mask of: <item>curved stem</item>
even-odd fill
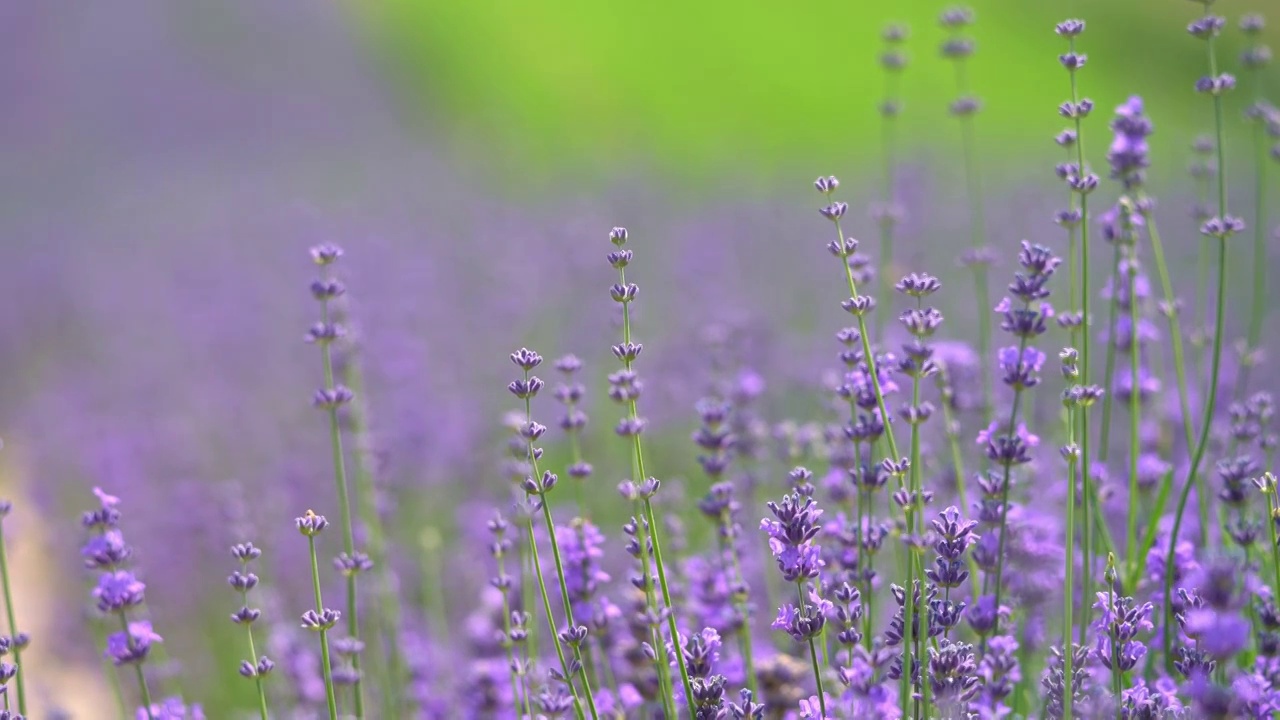
[[[1001,488],[1000,531],[996,560],[996,570],[994,578],[994,601],[996,610],[995,619],[991,635],[998,634],[1000,617],[999,609],[1002,590],[1002,575],[1006,543],[1011,463],[1002,462],[1003,467]],[[1007,430],[1008,437],[1014,437],[1017,431],[1016,426],[1023,390],[1022,385],[1014,387],[1014,394]],[[1027,337],[1021,336],[1018,348],[1019,363],[1027,346]],[[988,634],[984,634],[980,643],[981,648],[984,653]]]
[[[1163,647],[1167,671],[1172,672],[1172,635],[1171,631],[1173,569],[1179,530],[1193,481],[1197,476],[1207,448],[1217,397],[1224,329],[1226,272],[1227,268],[1227,248],[1225,238],[1218,238],[1218,284],[1215,313],[1214,334],[1207,402],[1203,412],[1201,433],[1193,454],[1186,484],[1181,493],[1169,542],[1169,549],[1166,560],[1163,603],[1164,607]],[[1218,218],[1225,222],[1228,213],[1225,156],[1225,135],[1222,96],[1216,92],[1213,96],[1216,137],[1217,169]],[[1214,38],[1210,36],[1207,41],[1210,76],[1217,76],[1217,67]],[[1205,546],[1208,534],[1207,523],[1202,523],[1200,530],[1201,546]],[[1202,493],[1199,498],[1201,504],[1207,505],[1206,498]]]
[[[557,531],[550,509],[546,489],[538,493],[538,500],[548,532],[564,611],[568,627],[572,629],[576,626],[558,542]],[[538,579],[547,613],[551,633],[555,636],[557,648],[565,673],[567,684],[573,689],[572,675],[569,665],[565,664],[562,650],[547,597],[546,588],[540,567],[538,567]],[[582,669],[583,692],[593,719],[599,718],[585,665],[578,648],[575,644],[572,649],[576,661]],[[538,462],[538,456],[531,437],[527,442],[527,454],[535,482],[540,482],[541,474]],[[525,396],[525,424],[532,424],[531,396]],[[578,714],[583,713],[580,701],[575,690],[574,697]],[[530,542],[534,544],[535,538],[532,534],[532,520],[530,520]],[[529,371],[525,370],[525,380],[530,379]],[[537,550],[534,546],[534,558],[537,563]]]
[[[534,568],[548,628],[551,635],[563,676],[574,701],[575,713],[579,718],[584,717],[580,699],[573,683],[573,674],[570,670],[559,635],[556,630],[554,617],[541,566],[537,548],[533,520],[531,515],[526,524],[528,542],[531,549],[532,563]]]
[[[1164,613],[1163,646],[1167,670],[1172,673],[1172,665],[1170,624],[1172,620],[1172,594],[1173,571],[1178,535],[1189,495],[1205,453],[1211,428],[1211,420],[1216,401],[1218,383],[1216,381],[1220,367],[1223,332],[1215,330],[1213,350],[1211,357],[1211,381],[1201,434],[1193,455],[1187,479],[1179,498],[1169,542],[1169,549],[1166,559],[1164,586]],[[1225,290],[1226,243],[1219,240],[1219,275],[1216,316],[1217,327],[1220,328],[1224,317]],[[1207,528],[1201,528],[1202,537],[1207,533]]]
[[[644,497],[641,507],[647,526],[647,538],[652,547],[653,560],[657,570],[664,604],[667,610],[668,628],[686,696],[686,706],[691,718],[694,712],[692,688],[680,644],[675,612],[672,604],[661,553],[659,535],[650,499]],[[644,583],[649,606],[658,611],[649,566],[649,548],[642,538],[640,543],[642,554]],[[638,474],[635,482],[644,482],[647,477],[644,464],[643,447],[639,433],[632,433],[633,463]],[[630,302],[623,302],[623,343],[630,343],[632,338]],[[656,645],[654,649],[658,654],[656,661],[660,678],[670,678],[669,669],[661,659],[661,645]],[[630,416],[633,420],[638,419],[637,399],[633,396],[628,399],[627,405]],[[625,268],[618,267],[620,285],[626,285]],[[632,371],[632,360],[624,358],[623,363],[627,371]],[[671,698],[671,716],[675,713],[674,698]],[[660,633],[654,628],[654,639],[660,641]]]
[[[337,404],[330,404],[327,410],[332,461],[339,504],[344,546],[344,550],[349,557],[354,555],[354,532],[343,443]],[[356,584],[356,572],[351,572],[346,577],[347,623],[347,633],[353,640],[359,637]],[[325,389],[335,390],[335,376],[330,341],[320,342]],[[355,681],[352,686],[354,701],[354,713],[357,719],[364,718],[363,701],[359,668],[359,653],[351,655]],[[323,323],[327,325],[331,320],[330,302],[326,299],[321,302]]]
[[[337,720],[338,715],[329,646],[326,627],[319,631],[321,650],[322,675],[326,693],[326,701],[330,720]],[[312,580],[312,586],[315,603],[316,613],[321,613],[324,609],[320,582],[319,565],[316,551],[314,535],[308,535],[308,541]]]

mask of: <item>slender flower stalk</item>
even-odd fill
[[[1228,214],[1225,154],[1225,126],[1223,114],[1223,94],[1235,87],[1235,77],[1226,73],[1219,73],[1214,41],[1226,23],[1224,19],[1209,12],[1210,2],[1206,2],[1204,15],[1189,25],[1188,30],[1193,36],[1206,40],[1209,74],[1196,82],[1196,90],[1213,97],[1217,159],[1217,215],[1204,222],[1200,233],[1217,239],[1218,273],[1213,342],[1207,399],[1203,412],[1200,436],[1194,448],[1186,482],[1180,495],[1170,536],[1165,572],[1162,624],[1164,659],[1167,673],[1172,671],[1174,659],[1172,652],[1172,588],[1176,548],[1187,501],[1207,449],[1217,398],[1224,331],[1227,271],[1227,239],[1244,228],[1243,221]],[[1203,523],[1200,532],[1201,546],[1208,538],[1208,525]],[[1204,504],[1208,498],[1201,492],[1199,501]]]
[[[549,506],[548,494],[557,485],[558,477],[549,471],[541,471],[539,465],[542,449],[533,445],[546,432],[546,427],[533,420],[532,413],[532,400],[544,385],[543,381],[530,372],[542,362],[541,356],[525,347],[510,355],[511,361],[523,371],[523,378],[509,383],[508,390],[524,403],[524,420],[520,433],[526,444],[527,458],[531,472],[525,479],[522,487],[533,507],[540,510],[547,529],[568,629],[562,633],[557,633],[544,579],[537,559],[538,555],[532,515],[528,522],[529,540],[537,571],[540,591],[542,595],[549,628],[553,636],[564,674],[580,718],[582,714],[581,700],[573,685],[575,668],[581,671],[582,691],[593,719],[599,717],[579,647],[588,635],[587,628],[576,623],[568,591],[557,531]],[[570,644],[574,663],[567,662],[562,644]]]
[[[897,480],[900,491],[904,489],[907,459],[900,455],[885,401],[885,391],[881,378],[881,370],[872,349],[865,316],[875,305],[874,299],[858,294],[858,287],[848,261],[858,246],[857,239],[846,237],[841,228],[840,219],[847,211],[847,204],[842,202],[832,202],[818,212],[832,221],[838,237],[827,245],[828,250],[842,261],[850,299],[841,302],[844,309],[857,317],[859,339],[862,345],[863,361],[866,365],[866,374],[884,430],[884,438],[888,446],[889,454],[885,465]],[[815,180],[815,188],[829,199],[840,183],[833,175]],[[850,423],[856,424],[857,418],[851,416]]]
[[[274,669],[274,663],[265,655],[259,656],[254,637],[253,624],[261,615],[260,610],[248,606],[248,592],[258,584],[258,576],[250,571],[250,564],[261,556],[261,551],[250,542],[233,546],[231,550],[232,556],[240,561],[241,569],[233,573],[228,579],[230,586],[240,594],[241,608],[231,615],[231,621],[245,627],[249,653],[249,659],[241,662],[239,670],[242,677],[254,679],[257,692],[261,720],[268,720],[269,715],[267,697],[263,680]]]
[[[1081,396],[1080,386],[1075,383],[1079,380],[1078,353],[1074,348],[1068,347],[1059,354],[1064,378],[1071,384],[1063,393],[1063,404],[1066,410],[1066,444],[1061,448],[1061,453],[1067,464],[1067,491],[1064,542],[1063,630],[1062,637],[1062,647],[1071,647],[1075,628],[1074,616],[1075,602],[1074,570],[1075,566],[1075,508],[1077,500],[1077,481],[1080,450],[1075,438],[1077,423],[1076,415]],[[1063,719],[1071,720],[1073,708],[1073,693],[1065,693],[1063,697]],[[1062,655],[1064,677],[1069,678],[1073,676],[1073,658],[1071,652]]]
[[[923,308],[923,299],[939,290],[942,286],[937,279],[928,275],[911,274],[900,280],[895,287],[900,292],[915,299],[915,307],[902,314],[899,319],[913,340],[902,346],[904,355],[898,366],[899,371],[912,378],[912,403],[901,411],[901,415],[911,428],[910,447],[910,478],[908,495],[901,498],[911,509],[908,513],[916,525],[908,524],[906,546],[911,570],[910,574],[911,582],[924,586],[925,572],[919,550],[923,542],[923,510],[926,494],[922,486],[921,425],[932,416],[935,407],[930,403],[921,401],[921,380],[935,374],[939,368],[932,358],[934,351],[927,341],[943,323],[943,315],[935,308]],[[914,656],[923,660],[922,632],[911,638],[912,630],[908,628],[908,643],[914,641]],[[928,718],[931,689],[928,683],[923,683],[923,715]],[[921,607],[921,614],[927,618],[929,612]],[[908,598],[909,605],[914,604],[914,598]]]
[[[1090,347],[1091,337],[1089,259],[1089,236],[1090,222],[1088,196],[1098,185],[1098,177],[1090,172],[1086,163],[1082,122],[1093,110],[1093,101],[1080,97],[1077,74],[1087,61],[1087,56],[1076,52],[1076,38],[1085,31],[1085,22],[1080,20],[1066,20],[1056,25],[1055,32],[1068,40],[1068,52],[1059,57],[1070,78],[1070,100],[1059,107],[1059,114],[1073,122],[1075,161],[1059,167],[1059,174],[1074,194],[1078,196],[1080,249],[1080,312],[1079,325],[1082,329],[1080,340],[1080,379],[1085,388],[1090,384]],[[1083,538],[1083,587],[1090,587],[1093,564],[1094,519],[1091,504],[1093,497],[1088,413],[1086,404],[1078,414],[1080,429],[1079,437],[1083,491],[1082,504]],[[1082,623],[1080,644],[1085,645],[1087,623]]]
[[[20,636],[16,621],[16,611],[13,600],[13,595],[8,562],[8,554],[4,535],[3,520],[8,517],[12,510],[11,501],[0,501],[0,588],[2,588],[5,604],[7,625],[10,639]],[[22,649],[15,644],[12,649],[16,673],[15,678],[18,713],[23,715],[27,712],[26,708],[25,675],[21,658]]]
[[[1280,135],[1280,113],[1266,102],[1263,95],[1265,87],[1262,69],[1270,62],[1271,52],[1268,46],[1258,41],[1265,24],[1261,15],[1251,14],[1241,18],[1239,26],[1253,44],[1241,54],[1241,63],[1248,71],[1254,92],[1253,104],[1247,113],[1253,122],[1255,189],[1252,295],[1247,334],[1241,362],[1241,376],[1237,384],[1237,400],[1243,399],[1248,391],[1251,373],[1258,358],[1261,338],[1268,307],[1266,296],[1268,259],[1266,242],[1268,224],[1267,203],[1267,167],[1271,160],[1268,145],[1268,135]]]
[[[909,60],[901,47],[908,35],[907,27],[899,24],[889,24],[880,35],[886,46],[879,59],[885,74],[885,95],[879,107],[882,131],[883,175],[882,202],[872,211],[879,228],[880,238],[878,279],[879,285],[878,303],[883,307],[888,305],[892,287],[888,282],[893,262],[894,232],[901,213],[896,201],[897,139],[898,119],[902,109],[901,90],[901,75]],[[883,336],[885,315],[880,313],[876,318],[875,327],[877,336]]]
[[[315,539],[328,525],[328,519],[309,510],[304,516],[295,519],[295,525],[301,534],[307,538],[315,609],[303,613],[301,626],[305,629],[319,633],[321,656],[321,666],[328,712],[330,720],[337,720],[338,713],[328,633],[337,623],[341,617],[341,612],[324,607],[321,589],[319,566]]]
[[[631,439],[633,462],[638,478],[632,485],[629,495],[640,502],[643,518],[647,523],[648,540],[652,547],[653,563],[656,568],[673,648],[679,645],[679,636],[676,618],[662,555],[658,528],[651,500],[660,487],[660,481],[646,475],[641,435],[646,423],[638,414],[637,402],[640,392],[640,383],[632,365],[644,347],[633,341],[630,305],[638,294],[638,285],[626,281],[625,269],[633,257],[632,251],[624,248],[629,235],[625,228],[615,226],[610,233],[610,240],[616,249],[607,256],[608,261],[618,272],[618,281],[611,289],[611,297],[622,306],[623,326],[622,342],[611,347],[613,353],[623,364],[624,370],[610,376],[612,398],[626,403],[628,414],[615,427],[618,434]],[[694,713],[692,688],[682,652],[676,651],[676,658],[690,715]],[[653,593],[647,557],[644,566],[645,583]],[[658,662],[660,673],[665,673],[665,663]],[[642,552],[647,555],[646,543],[641,543]],[[650,599],[650,607],[656,611],[657,605]]]
[[[985,218],[985,206],[979,164],[974,118],[981,108],[981,101],[972,94],[968,77],[967,60],[974,52],[975,42],[961,33],[974,22],[973,10],[963,7],[956,7],[943,12],[939,23],[950,33],[942,48],[942,55],[954,62],[957,92],[960,96],[950,104],[950,113],[960,119],[966,191],[968,196],[971,245],[963,260],[973,271],[976,306],[979,310],[977,347],[983,368],[981,374],[983,406],[982,415],[985,422],[994,410],[994,395],[990,365],[992,336],[990,319],[984,310],[991,306],[988,275],[991,253],[987,245],[987,230]]]
[[[344,558],[359,565],[359,556],[355,548],[354,529],[346,464],[339,413],[340,408],[354,400],[354,393],[344,385],[337,383],[331,345],[346,334],[345,328],[333,318],[333,301],[345,294],[345,287],[330,275],[331,268],[343,254],[342,248],[332,245],[320,245],[311,249],[311,256],[316,265],[325,270],[325,276],[311,283],[312,294],[321,306],[321,321],[310,329],[307,339],[318,346],[321,352],[324,386],[315,393],[314,404],[325,411],[328,418],[332,462],[340,513]],[[357,570],[346,573],[346,630],[349,638],[359,641],[359,618],[357,610]],[[352,675],[353,711],[357,720],[364,718],[364,705],[360,672],[359,653],[351,655]]]

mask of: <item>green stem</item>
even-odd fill
[[[550,510],[548,497],[545,488],[538,493],[539,503],[548,532],[564,611],[568,627],[573,630],[576,626],[557,537],[557,530]],[[582,668],[583,691],[593,720],[599,718],[585,665],[578,648],[575,644],[572,648],[575,659]],[[537,454],[531,437],[527,442],[527,450],[534,481],[540,483],[542,475],[539,467]],[[526,396],[524,401],[525,405],[525,422],[532,425],[531,396]],[[539,582],[545,603],[547,599],[546,590],[539,566]],[[565,674],[572,689],[572,679],[568,665],[564,665]],[[559,639],[553,624],[550,628],[553,635],[557,635],[556,641],[559,648]],[[548,623],[553,623],[549,605],[547,606]],[[529,381],[529,370],[524,370],[525,380]],[[577,704],[578,714],[582,713],[581,705]],[[574,692],[575,703],[579,702],[576,692]],[[531,543],[536,539],[531,535]]]
[[[664,567],[653,507],[650,499],[646,497],[643,501],[645,513],[649,524],[650,539],[653,544],[653,554],[664,604],[668,610],[667,617],[669,630],[687,701],[687,708],[692,719],[694,711],[692,687],[679,639],[676,618]],[[637,444],[639,436],[635,435]]]
[[[532,517],[526,523],[528,541],[531,552],[532,560],[549,632],[551,636],[565,681],[573,698],[576,716],[581,720],[583,713],[581,702],[576,689],[572,681],[573,675],[570,670],[559,636],[556,630],[554,616],[541,567]]]
[[[643,538],[638,538],[642,554],[643,574],[647,605],[657,613],[660,609],[657,605],[650,570],[650,543],[652,547],[653,561],[657,568],[668,619],[671,638],[686,694],[687,708],[692,719],[694,710],[692,690],[679,641],[674,608],[673,609],[660,550],[659,534],[649,498],[644,498],[641,505],[648,542]],[[632,435],[632,461],[637,474],[636,483],[644,482],[647,477],[644,464],[643,445],[638,432]],[[652,630],[655,652],[658,656],[655,660],[660,680],[668,689],[672,688],[668,665],[661,658],[661,634],[655,626]],[[630,302],[623,302],[623,344],[631,343],[632,337]],[[664,706],[669,703],[670,710],[668,717],[675,718],[676,709],[673,691],[667,690],[663,695]],[[631,420],[638,419],[637,400],[632,396],[626,404]],[[625,267],[618,267],[619,284],[626,286]],[[623,358],[624,368],[632,372],[632,359]]]
[[[1080,309],[1082,317],[1081,350],[1080,356],[1081,384],[1088,385],[1090,381],[1090,349],[1091,339],[1089,257],[1089,229],[1088,194],[1081,192],[1079,198],[1081,216],[1080,227],[1081,275]],[[1090,466],[1090,438],[1087,408],[1079,413],[1081,461],[1081,475],[1084,492],[1082,511],[1084,525],[1083,536],[1083,580],[1085,588],[1091,587],[1093,551],[1094,520],[1090,501],[1093,494]],[[1082,178],[1087,174],[1082,128],[1082,119],[1077,112],[1074,119],[1077,174]],[[1080,99],[1076,71],[1069,72],[1072,103],[1078,103]],[[1080,625],[1080,645],[1087,644],[1087,621]],[[1069,39],[1069,51],[1075,52],[1075,37]]]
[[[327,410],[332,460],[339,504],[344,546],[344,550],[348,556],[354,556],[354,532],[343,443],[337,404],[331,404]],[[359,620],[357,611],[356,574],[352,573],[347,576],[346,586],[347,612],[347,633],[353,640],[359,637]],[[335,377],[330,341],[320,342],[325,388],[331,391],[335,389]],[[352,687],[354,702],[353,712],[358,720],[364,717],[363,702],[359,666],[359,653],[351,657],[355,680]],[[321,302],[323,323],[327,325],[331,322],[330,302],[326,299]]]
[[[1003,466],[1001,490],[1001,507],[996,564],[996,570],[994,578],[994,600],[996,611],[994,624],[991,634],[998,634],[1000,615],[999,610],[1002,591],[1002,574],[1007,532],[1007,523],[1011,464],[1004,461]],[[1020,385],[1014,387],[1014,395],[1008,425],[1008,437],[1014,437],[1017,431],[1016,426],[1023,390]],[[1020,340],[1018,348],[1018,358],[1020,363],[1027,344],[1027,339],[1024,335]],[[988,634],[984,634],[980,643],[981,653],[985,651]]]
[[[891,418],[887,410],[876,365],[876,360],[869,340],[865,315],[859,314],[857,318],[860,337],[865,360],[880,414],[885,429],[884,436],[889,446],[889,452],[892,460],[897,463],[901,458],[892,427]],[[842,250],[841,259],[844,268],[847,286],[852,297],[858,297],[857,286],[847,256],[843,254],[845,237],[838,219],[834,223]],[[904,489],[904,481],[901,475],[898,476],[899,489]],[[855,416],[852,420],[857,421]]]
[[[3,521],[0,519],[0,587],[2,587],[6,610],[6,616],[10,637],[16,637],[18,633],[16,621],[16,612],[12,595],[7,556],[7,551],[3,529]],[[24,684],[25,675],[21,659],[21,650],[14,644],[12,651],[17,672],[15,677],[18,709],[19,714],[26,715],[26,696]]]
[[[1171,650],[1172,637],[1168,627],[1172,617],[1171,596],[1177,537],[1189,495],[1205,453],[1211,428],[1211,421],[1216,399],[1223,333],[1219,329],[1224,317],[1225,290],[1226,242],[1219,240],[1219,278],[1216,315],[1216,324],[1211,362],[1211,383],[1201,433],[1194,452],[1186,483],[1180,495],[1170,539],[1170,545],[1166,560],[1164,610],[1165,626],[1163,643],[1167,667],[1171,668],[1172,661]],[[1201,527],[1202,540],[1207,533],[1207,527]]]
[[[327,629],[321,629],[319,633],[320,637],[321,653],[322,675],[326,691],[326,700],[330,720],[337,720],[338,714],[327,633]],[[316,612],[321,613],[324,609],[321,588],[318,558],[316,551],[314,535],[308,535],[308,540],[312,579],[312,585]]]
[[[1180,495],[1166,561],[1163,605],[1164,609],[1163,647],[1167,672],[1172,672],[1172,585],[1176,546],[1181,523],[1193,481],[1197,476],[1206,451],[1216,404],[1224,332],[1223,327],[1225,311],[1225,291],[1227,272],[1227,246],[1224,238],[1218,238],[1218,285],[1216,302],[1213,345],[1207,402],[1203,413],[1201,433],[1193,454],[1186,483]],[[1218,196],[1218,217],[1225,222],[1227,215],[1227,200],[1223,106],[1221,94],[1213,94],[1216,137]],[[1217,76],[1217,66],[1214,48],[1214,38],[1207,39],[1210,76]],[[1202,523],[1200,531],[1201,547],[1206,546],[1208,530],[1207,523]],[[1205,504],[1205,495],[1200,495],[1201,504]]]
[[[1075,543],[1075,516],[1077,459],[1074,453],[1068,456],[1068,488],[1066,513],[1064,581],[1063,661],[1064,665],[1064,678],[1069,687],[1072,676],[1073,653],[1071,649],[1074,630],[1074,585]],[[1068,446],[1075,446],[1075,406],[1068,406],[1066,426]],[[1073,693],[1068,689],[1063,695],[1064,711],[1063,716],[1064,720],[1071,720],[1072,714]]]
[[[827,717],[823,684],[820,664],[818,659],[817,648],[814,638],[810,637],[808,641],[812,667],[814,673],[820,710],[822,719]],[[806,605],[804,595],[803,580],[797,580],[797,590],[799,606],[798,611],[803,612]]]
[[[245,623],[250,659],[255,671],[254,678],[258,697],[261,720],[268,720],[268,705],[262,677],[257,671],[259,659],[256,649],[252,625],[251,621]],[[247,590],[241,590],[242,606],[248,607],[248,595]]]

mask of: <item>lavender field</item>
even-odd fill
[[[0,719],[612,718],[766,719],[1269,718],[1280,716],[1280,501],[1276,470],[1274,257],[1280,124],[1266,18],[1244,0],[1163,3],[1186,30],[1116,40],[1129,12],[1086,3],[1014,40],[1002,0],[971,9],[913,2],[881,25],[867,65],[831,91],[860,94],[865,136],[807,139],[790,163],[754,158],[748,145],[710,181],[637,157],[600,171],[566,163],[537,171],[495,139],[487,154],[454,128],[479,118],[451,105],[442,64],[435,113],[412,107],[404,78],[347,11],[297,2],[179,7],[143,0],[122,7],[0,8],[0,33],[14,61],[0,66],[10,111],[0,125],[0,288],[0,660]],[[1006,63],[1025,47],[1038,54],[1028,98],[1052,86],[1060,104],[1011,103],[981,63],[989,51]]]

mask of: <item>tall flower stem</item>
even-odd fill
[[[250,658],[249,662],[255,671],[253,676],[259,701],[259,711],[261,720],[269,720],[268,704],[262,674],[259,667],[259,660],[253,630],[253,621],[250,619],[244,623]],[[240,586],[241,607],[248,608],[248,586]],[[242,557],[242,563],[246,572],[249,561],[247,557]]]
[[[1066,512],[1064,577],[1063,640],[1063,648],[1064,678],[1072,678],[1073,654],[1071,650],[1074,631],[1074,606],[1075,524],[1076,484],[1078,457],[1075,439],[1076,417],[1076,406],[1073,400],[1068,400],[1066,421],[1068,478],[1068,492]],[[1071,720],[1072,714],[1073,692],[1063,692],[1063,719]]]
[[[693,690],[680,643],[676,617],[666,576],[658,530],[650,494],[642,498],[641,507],[647,526],[647,536],[652,548],[653,563],[656,567],[667,618],[670,636],[687,701],[687,709],[692,719],[694,713]],[[643,483],[648,476],[645,470],[643,448],[640,431],[631,432],[633,463],[638,474],[636,480],[637,484]],[[649,552],[645,542],[641,541],[644,582],[650,606],[656,611],[657,607],[653,599],[652,581],[649,576]],[[629,298],[621,301],[623,313],[623,346],[632,346],[632,328]],[[631,394],[626,401],[630,420],[634,423],[639,421],[638,409],[635,395]],[[627,236],[625,229],[615,228],[611,235],[612,241],[620,248]],[[616,265],[618,272],[619,286],[624,288],[628,286],[626,278],[625,261]],[[634,355],[623,353],[622,359],[626,372],[632,372]],[[666,664],[659,659],[657,663],[660,676],[670,677]],[[661,645],[654,647],[660,656]]]
[[[1172,588],[1177,540],[1193,481],[1197,478],[1208,444],[1217,398],[1224,331],[1225,297],[1227,270],[1227,239],[1233,220],[1228,216],[1225,153],[1225,132],[1221,91],[1214,91],[1213,96],[1216,139],[1218,215],[1216,219],[1221,233],[1217,238],[1218,252],[1218,271],[1213,344],[1207,399],[1203,414],[1201,432],[1193,453],[1186,483],[1181,492],[1170,537],[1165,569],[1163,607],[1163,648],[1167,672],[1172,672]],[[1215,49],[1215,32],[1206,37],[1210,82],[1219,81]],[[1207,523],[1202,523],[1200,530],[1201,545],[1205,546],[1208,533]],[[1211,17],[1206,3],[1205,21]],[[1206,497],[1201,493],[1200,503],[1205,504]]]
[[[1181,492],[1176,509],[1174,523],[1170,536],[1170,546],[1166,559],[1166,567],[1164,609],[1165,628],[1163,632],[1163,646],[1166,657],[1166,665],[1171,671],[1172,665],[1171,644],[1173,640],[1168,626],[1172,619],[1172,601],[1171,596],[1177,539],[1187,502],[1206,450],[1211,427],[1211,420],[1216,401],[1223,334],[1220,330],[1224,315],[1225,293],[1226,243],[1220,239],[1218,257],[1219,271],[1215,328],[1211,365],[1209,393],[1200,436],[1193,453],[1187,480]],[[1201,538],[1203,542],[1208,531],[1207,523],[1201,526]],[[1205,505],[1203,494],[1200,503]]]
[[[1002,592],[1003,567],[1006,543],[1011,463],[1006,461],[1001,463],[1002,467],[1000,529],[996,559],[996,569],[994,577],[994,605],[997,610],[991,634],[983,634],[980,645],[982,652],[985,652],[987,636],[998,634],[1000,615],[999,610]],[[1013,437],[1017,431],[1017,420],[1022,398],[1023,387],[1019,384],[1015,387],[1007,429],[1008,436]],[[1018,356],[1020,363],[1027,346],[1027,338],[1023,336],[1019,339]],[[1025,307],[1030,308],[1029,302]]]
[[[340,403],[328,401],[325,405],[328,421],[332,462],[339,505],[344,551],[347,557],[355,557],[354,530],[347,473],[339,413]],[[359,619],[357,609],[357,572],[346,573],[346,627],[348,636],[356,640],[359,636]],[[318,342],[321,352],[325,393],[335,393],[337,389],[330,337]],[[359,652],[351,655],[354,682],[352,686],[354,715],[358,720],[364,717],[364,708],[360,674],[360,661]],[[330,328],[333,322],[330,294],[320,295],[323,327]]]
[[[1080,247],[1080,306],[1082,329],[1080,340],[1080,367],[1082,384],[1088,385],[1090,381],[1090,346],[1091,342],[1089,252],[1089,232],[1090,222],[1087,190],[1079,193],[1080,220],[1079,225]],[[1094,520],[1092,516],[1091,499],[1093,494],[1091,473],[1088,411],[1085,407],[1078,415],[1080,428],[1081,476],[1084,491],[1082,503],[1083,537],[1083,588],[1091,587],[1093,555]],[[1077,174],[1082,179],[1087,176],[1081,113],[1075,112],[1074,121]],[[1069,73],[1072,104],[1078,106],[1080,102],[1077,73],[1073,70]],[[1088,623],[1081,623],[1080,644],[1086,645]],[[1075,53],[1075,39],[1072,35],[1069,39],[1069,52]],[[1069,654],[1070,648],[1063,648]]]
[[[526,524],[527,538],[531,552],[531,556],[548,628],[565,681],[573,698],[575,714],[579,719],[583,718],[583,711],[580,699],[573,682],[573,674],[567,661],[559,635],[556,630],[554,615],[541,566],[532,514]]]
[[[5,542],[3,526],[3,517],[7,515],[8,503],[4,503],[5,512],[0,513],[0,588],[2,588],[6,611],[6,619],[10,637],[16,637],[18,633],[16,618],[16,610],[14,605],[8,566],[7,549]],[[25,674],[21,659],[21,650],[16,644],[11,648],[17,673],[15,677],[18,709],[19,714],[26,715],[26,695],[24,683]]]
[[[328,629],[323,627],[319,630],[321,654],[322,675],[326,693],[326,701],[330,720],[337,720],[338,716],[337,706],[328,638]],[[314,536],[307,534],[311,570],[313,594],[317,614],[324,609],[321,588],[319,566]]]
[[[550,509],[546,486],[538,495],[544,521],[547,526],[562,602],[567,623],[570,629],[576,627],[576,621],[574,617],[554,521]],[[593,719],[598,718],[598,713],[584,663],[577,645],[573,645],[573,651],[576,659],[582,668],[581,679],[589,710]],[[528,448],[528,456],[535,479],[541,477],[537,454],[530,438]],[[526,424],[532,424],[531,395],[524,398]],[[540,574],[539,582],[546,603],[546,589]],[[571,676],[566,665],[566,677],[570,679],[569,683],[572,687]],[[553,621],[548,606],[548,622]],[[529,381],[529,371],[525,370],[525,379]],[[555,635],[555,630],[553,626],[550,631]]]
[[[884,425],[884,438],[888,445],[890,461],[896,462],[901,458],[882,390],[876,360],[872,350],[864,314],[858,314],[857,319],[863,352],[879,413]],[[848,289],[852,298],[858,298],[858,288],[851,268],[847,262],[851,251],[846,250],[846,240],[838,218],[833,218],[841,250],[841,257]],[[904,477],[898,473],[899,489],[905,489]]]

